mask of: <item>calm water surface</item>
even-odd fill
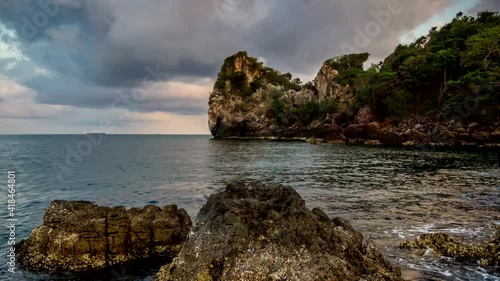
[[[185,209],[194,218],[208,196],[222,189],[231,180],[257,180],[269,183],[278,183],[292,186],[301,194],[310,208],[319,207],[331,216],[340,216],[350,220],[354,227],[376,243],[385,255],[404,269],[404,277],[410,280],[500,280],[500,273],[493,268],[483,268],[476,264],[460,265],[444,258],[440,259],[431,256],[417,257],[397,248],[397,244],[405,238],[414,238],[422,233],[445,231],[472,241],[483,241],[492,235],[492,223],[500,223],[500,172],[497,165],[497,151],[485,149],[423,151],[417,148],[399,148],[333,145],[314,146],[299,142],[244,141],[216,141],[207,136],[106,135],[100,145],[92,147],[92,151],[74,168],[62,170],[54,167],[54,163],[65,163],[69,147],[75,151],[79,142],[87,138],[83,135],[48,135],[44,136],[0,136],[0,182],[4,182],[1,216],[7,218],[7,170],[15,170],[17,175],[17,239],[27,238],[31,230],[41,223],[45,209],[53,199],[90,200],[102,205],[120,205],[139,207],[149,204],[159,205],[176,204]],[[7,231],[4,226],[0,232],[1,238],[0,280],[52,280],[48,277],[19,272],[14,275],[6,272]],[[131,273],[122,269],[113,272],[104,280],[150,280],[154,272]]]

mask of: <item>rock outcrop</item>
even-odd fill
[[[423,234],[414,241],[406,240],[400,243],[400,248],[407,249],[413,249],[422,254],[431,249],[433,254],[438,257],[444,256],[453,258],[460,262],[466,262],[474,264],[479,262],[484,265],[489,266],[496,266],[500,265],[500,227],[496,224],[497,231],[494,237],[486,245],[477,245],[467,244],[459,241],[448,234],[444,233]]]
[[[332,125],[331,120],[324,122],[330,109],[345,100],[344,96],[352,94],[349,88],[341,86],[330,79],[337,72],[326,65],[318,75],[316,86],[310,84],[302,86],[299,80],[293,79],[290,73],[283,74],[269,67],[265,66],[254,58],[248,56],[246,52],[239,52],[224,61],[209,99],[208,115],[209,119],[209,128],[213,136],[217,138],[261,138],[304,139],[312,137],[317,128],[323,125]],[[312,122],[317,120],[321,118],[321,122]]]
[[[280,280],[297,281],[308,280],[312,281],[329,280],[402,280],[399,269],[391,265],[371,243],[363,240],[363,235],[354,230],[348,222],[339,218],[331,219],[319,209],[309,210],[298,193],[289,187],[264,185],[256,183],[238,183],[228,185],[225,191],[211,196],[201,210],[189,239],[172,263],[161,268],[155,280],[164,281],[208,281],[212,280],[239,281]]]
[[[353,63],[362,61],[366,54],[355,54],[351,57],[345,56],[333,58],[325,61],[314,80],[303,85],[298,79],[292,79],[292,75],[288,73],[283,74],[278,71],[264,65],[244,52],[239,52],[224,61],[209,99],[209,128],[214,138],[300,139],[315,143],[328,142],[371,143],[395,145],[405,144],[418,145],[436,144],[441,145],[500,145],[500,116],[495,116],[487,122],[460,119],[465,114],[460,110],[439,114],[430,112],[420,115],[401,118],[391,117],[378,117],[371,111],[369,106],[361,106],[355,87],[348,84],[351,74],[348,69]]]
[[[162,209],[156,206],[147,206],[142,209],[119,207],[112,208],[99,206],[87,201],[53,201],[46,211],[42,225],[33,230],[29,238],[20,242],[17,248],[20,263],[23,268],[31,271],[57,274],[96,271],[112,266],[150,258],[167,261],[175,256],[180,250],[182,244],[186,241],[191,224],[191,220],[185,210],[179,209],[174,205],[166,206]]]

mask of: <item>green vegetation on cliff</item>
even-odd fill
[[[300,80],[294,79],[292,81],[292,75],[288,73],[283,74],[269,67],[263,66],[263,62],[258,62],[256,58],[250,57],[245,51],[241,51],[225,59],[224,63],[215,83],[215,89],[224,90],[227,84],[231,85],[231,94],[246,97],[250,96],[257,90],[268,83],[278,86],[282,86],[286,89],[292,89],[297,91],[301,89],[300,85]],[[250,78],[246,73],[251,73],[255,76]],[[235,69],[235,65],[239,65],[240,69]]]
[[[402,116],[414,113],[418,114],[432,111],[443,112],[447,110],[453,110],[461,106],[471,99],[478,103],[476,108],[480,108],[473,117],[483,120],[494,117],[499,108],[500,98],[491,88],[498,84],[500,76],[500,15],[495,12],[482,12],[476,17],[465,16],[460,12],[452,21],[441,28],[432,28],[429,34],[408,45],[399,45],[391,55],[381,64],[375,65],[366,70],[360,71],[357,65],[345,69],[350,75],[342,74],[337,78],[347,77],[342,79],[355,87],[357,92],[357,106],[369,105],[376,114],[381,117]],[[361,54],[356,57],[366,61],[367,57]]]
[[[328,128],[347,139],[361,140],[372,139],[391,144],[414,143],[441,143],[452,144],[473,143],[486,144],[499,142],[500,132],[500,96],[498,92],[500,73],[500,13],[485,11],[473,17],[460,13],[449,23],[440,28],[432,28],[428,34],[407,45],[399,45],[384,61],[365,68],[369,53],[343,55],[325,61],[313,81],[304,84],[289,73],[282,73],[264,65],[242,51],[227,58],[222,66],[209,99],[209,127],[214,137],[257,137],[280,136],[281,132],[286,132],[287,137],[310,136],[314,132]],[[362,126],[376,121],[377,133],[369,132]]]

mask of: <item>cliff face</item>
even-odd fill
[[[217,138],[243,137],[252,138],[306,138],[325,130],[334,130],[329,114],[339,106],[347,107],[352,99],[352,92],[348,86],[342,86],[332,80],[337,75],[338,71],[324,64],[314,82],[315,86],[310,83],[302,86],[299,79],[293,79],[290,73],[283,74],[258,62],[255,58],[249,57],[246,52],[239,52],[225,60],[209,99],[209,127],[213,136]]]
[[[406,116],[379,116],[367,105],[360,102],[362,93],[353,84],[352,77],[363,71],[363,64],[369,54],[356,54],[329,59],[324,63],[313,81],[302,85],[299,79],[292,79],[292,74],[284,73],[265,66],[254,58],[248,56],[246,52],[240,52],[225,59],[209,99],[209,128],[214,138],[239,138],[308,139],[314,143],[329,142],[343,142],[381,144],[406,144],[410,145],[431,144],[453,145],[468,144],[478,144],[497,145],[500,141],[500,116],[492,116],[492,121],[482,122],[470,119],[456,120],[432,111]]]

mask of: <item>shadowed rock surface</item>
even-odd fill
[[[149,205],[142,209],[136,208],[127,209],[121,206],[112,208],[99,206],[87,201],[53,201],[47,209],[43,219],[43,224],[35,229],[27,240],[21,241],[17,248],[21,266],[25,269],[37,272],[44,272],[56,274],[85,272],[99,270],[112,266],[150,258],[167,261],[176,255],[180,250],[182,243],[186,240],[192,222],[185,210],[179,209],[174,205],[166,206],[162,209],[156,206]]]
[[[354,230],[348,222],[339,218],[331,219],[319,209],[309,210],[298,193],[289,187],[265,185],[256,183],[237,183],[228,185],[225,191],[211,196],[198,215],[198,220],[188,241],[172,264],[163,266],[157,275],[157,280],[163,281],[248,280],[298,280],[401,280],[399,268],[392,266],[371,243],[363,241],[363,235]]]

